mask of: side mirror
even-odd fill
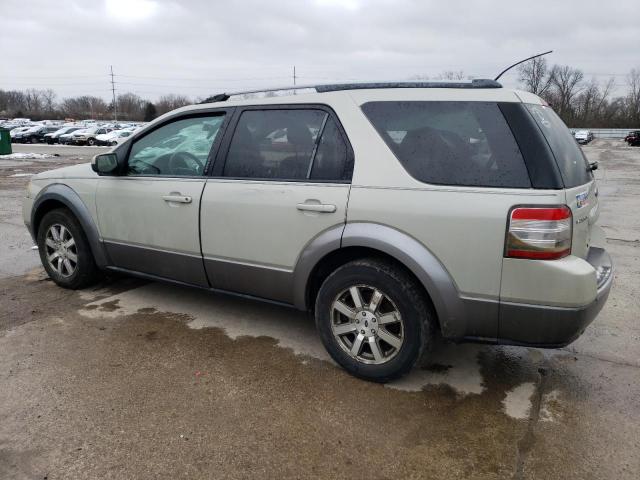
[[[99,154],[93,157],[91,164],[92,170],[100,175],[109,175],[114,174],[118,167],[117,155],[113,153],[106,153],[104,154]]]

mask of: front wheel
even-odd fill
[[[90,146],[94,146],[96,144],[96,140],[92,138],[90,138],[87,140],[87,144]]]
[[[333,272],[322,284],[317,297],[315,310],[316,324],[325,348],[334,360],[352,375],[368,380],[384,383],[406,374],[428,349],[434,338],[433,331],[435,315],[422,289],[411,276],[401,268],[385,261],[374,259],[363,259],[347,263]]]
[[[58,285],[64,288],[75,289],[83,288],[96,282],[101,274],[95,263],[88,241],[80,224],[73,214],[68,209],[56,209],[45,214],[38,229],[37,240],[41,261],[50,278]]]

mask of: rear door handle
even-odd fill
[[[303,211],[319,212],[328,213],[334,213],[337,209],[336,205],[330,204],[305,203],[304,203],[297,204],[297,209]]]
[[[192,197],[190,196],[186,196],[178,194],[168,194],[170,195],[166,195],[162,196],[162,199],[167,202],[183,203],[188,204],[192,202]]]

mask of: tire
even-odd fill
[[[37,137],[32,137],[29,139],[30,143],[34,144],[38,143],[38,141]]]
[[[95,283],[100,279],[101,273],[96,264],[85,234],[76,217],[68,209],[62,208],[53,210],[45,214],[39,225],[37,237],[38,248],[42,264],[51,279],[59,286],[69,289],[82,289]],[[51,263],[48,259],[55,254],[56,255]]]
[[[93,138],[89,138],[86,143],[90,146],[94,146],[96,142],[97,141]]]
[[[366,380],[384,383],[400,377],[407,373],[429,349],[434,339],[435,314],[428,299],[422,289],[410,275],[401,268],[385,261],[371,258],[353,261],[341,266],[328,276],[321,286],[316,299],[315,310],[316,325],[322,341],[330,356],[350,374]],[[361,307],[356,303],[352,288],[357,289]],[[370,307],[377,302],[377,307]]]

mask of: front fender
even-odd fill
[[[64,184],[56,183],[47,186],[40,191],[34,200],[31,212],[31,221],[30,223],[33,237],[37,239],[38,229],[38,224],[42,216],[43,210],[48,210],[47,206],[48,202],[54,202],[63,204],[76,216],[87,238],[96,263],[101,268],[108,265],[107,255],[100,238],[99,232],[88,209],[78,194],[71,188]]]

